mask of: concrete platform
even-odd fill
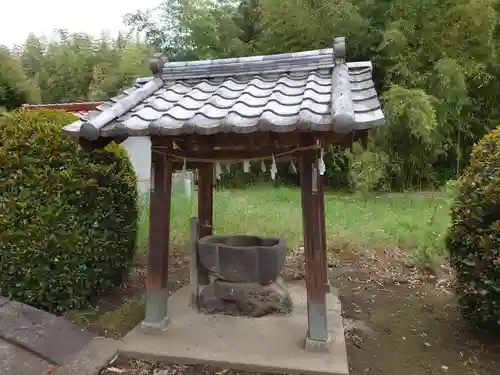
[[[118,351],[117,341],[99,337],[64,319],[21,303],[0,296],[0,375],[37,375],[50,373],[56,375],[95,375],[115,357]]]
[[[250,318],[216,315],[207,316],[199,314],[196,310],[189,306],[190,296],[189,287],[184,287],[169,298],[170,326],[162,332],[144,333],[139,326],[125,336],[119,349],[121,356],[138,359],[166,361],[172,363],[188,365],[202,364],[255,372],[348,375],[348,366],[340,301],[335,292],[328,295],[328,323],[333,349],[328,353],[314,352],[304,350],[307,327],[307,304],[305,287],[301,282],[286,285],[294,304],[294,311],[287,315],[274,315],[257,318]]]

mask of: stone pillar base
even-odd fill
[[[145,319],[141,324],[141,328],[146,331],[153,332],[162,331],[166,329],[169,323],[169,318],[167,312],[167,307],[169,294],[167,289],[163,289],[159,291],[152,291],[148,292],[146,299],[146,306]]]
[[[141,332],[148,334],[151,333],[157,333],[162,332],[166,330],[170,324],[170,320],[169,317],[165,317],[161,322],[157,323],[146,322],[146,321],[141,322],[140,328]]]
[[[309,338],[310,337],[306,336],[305,343],[305,350],[311,352],[313,352],[328,353],[333,351],[333,344],[329,335],[328,337],[329,338],[325,341],[314,340]]]

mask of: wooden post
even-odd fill
[[[319,222],[320,224],[318,228],[321,234],[321,243],[322,253],[324,257],[325,271],[325,287],[326,293],[331,293],[331,287],[330,282],[328,276],[328,264],[327,253],[328,249],[327,244],[326,230],[325,219],[325,211],[324,188],[324,176],[318,176],[318,189],[319,207],[319,211],[320,215]]]
[[[199,238],[202,238],[206,236],[211,236],[213,233],[213,178],[214,168],[212,163],[205,163],[198,168],[198,202]],[[207,270],[198,261],[198,279],[199,285],[209,285],[209,275]]]
[[[327,327],[326,292],[325,287],[325,272],[326,268],[322,242],[323,235],[321,230],[322,224],[320,219],[321,215],[320,204],[321,200],[318,187],[319,176],[317,168],[317,151],[306,151],[301,157],[300,169],[301,195],[303,219],[305,256],[306,264],[306,284],[307,294],[308,328],[306,340],[306,349],[319,348],[322,350],[329,348],[329,337]]]
[[[165,153],[169,151],[162,147],[160,152],[155,151],[155,145],[159,144],[160,140],[153,138],[152,143],[151,167],[149,236],[147,287],[146,314],[142,326],[146,328],[164,329],[168,324],[167,303],[169,294],[167,289],[168,283],[168,266],[170,231],[170,221],[172,186],[172,163],[167,158]]]
[[[191,249],[190,272],[191,301],[191,305],[194,307],[198,307],[198,301],[200,290],[200,267],[203,267],[199,260],[197,244],[199,239],[199,223],[197,217],[192,217],[190,220],[190,245]]]
[[[214,171],[212,163],[204,163],[198,170],[198,217],[200,225],[200,238],[212,235],[213,231],[213,175]]]

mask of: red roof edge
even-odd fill
[[[61,110],[78,113],[79,112],[88,112],[97,109],[97,107],[104,102],[98,101],[94,101],[92,102],[66,103],[44,104],[25,104],[20,107],[23,109],[33,110],[40,109],[48,109]]]

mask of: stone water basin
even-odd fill
[[[280,274],[284,264],[286,255],[286,242],[278,238],[249,235],[232,235],[230,236],[208,236],[201,238],[198,242],[198,251],[200,261],[204,267],[214,273],[217,278],[230,282],[245,283],[258,283],[264,285],[274,282]]]

